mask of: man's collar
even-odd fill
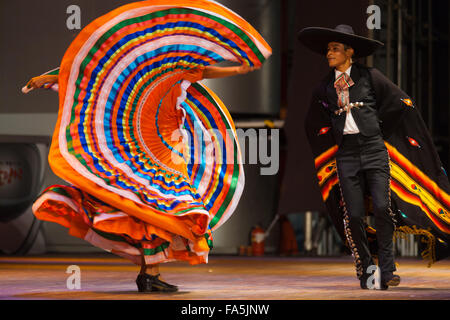
[[[339,71],[340,70],[335,69],[335,73],[336,79],[344,72]],[[346,72],[348,76],[350,76],[352,68],[352,65],[350,65],[350,66],[345,72]]]
[[[346,70],[350,72],[350,76],[355,83],[357,83],[361,77],[359,67],[360,69],[360,65],[357,63],[353,63],[350,69],[351,70]],[[340,72],[334,69],[332,69],[327,77],[327,83],[330,83],[330,81],[332,86],[337,78],[337,74],[336,72]],[[338,73],[340,74],[342,72]]]

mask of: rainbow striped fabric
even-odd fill
[[[34,211],[39,218],[60,223],[72,229],[70,233],[86,239],[94,233],[97,240],[90,242],[110,250],[112,245],[98,245],[103,241],[118,241],[117,236],[133,247],[151,246],[156,241],[161,250],[147,250],[151,263],[164,262],[182,258],[192,263],[207,262],[207,252],[211,246],[211,232],[218,228],[231,216],[237,205],[244,187],[244,175],[236,133],[232,118],[221,101],[210,89],[199,83],[205,67],[225,60],[258,67],[271,55],[271,48],[251,25],[235,13],[213,1],[152,0],[133,3],[123,6],[99,18],[84,28],[68,49],[62,61],[59,76],[60,109],[49,157],[51,168],[58,176],[75,186],[76,191],[61,187],[50,188],[35,204]],[[123,224],[139,221],[144,230],[133,237],[116,224],[115,218]],[[86,211],[85,197],[95,198],[93,209]],[[102,230],[95,225],[95,214],[102,214]],[[69,222],[77,215],[83,217],[84,225]],[[59,210],[65,213],[56,218],[54,212]],[[114,247],[114,252],[120,252],[119,245]],[[180,247],[180,238],[185,241]]]

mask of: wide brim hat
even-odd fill
[[[311,50],[322,55],[327,55],[327,47],[330,42],[336,42],[348,45],[353,48],[355,52],[353,58],[359,58],[366,57],[371,55],[378,49],[384,46],[383,42],[360,36],[355,34],[352,27],[348,25],[339,25],[334,29],[319,27],[310,27],[302,29],[298,34],[298,38],[300,42]]]

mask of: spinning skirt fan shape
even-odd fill
[[[152,0],[128,4],[99,18],[83,29],[66,52],[59,69],[59,86],[60,108],[49,157],[51,169],[71,186],[49,186],[33,205],[34,214],[40,219],[58,223],[68,228],[71,235],[84,239],[97,246],[139,264],[143,251],[147,264],[184,260],[193,264],[206,263],[212,244],[212,232],[219,227],[231,216],[237,205],[244,187],[244,175],[236,132],[231,116],[221,101],[210,89],[199,83],[205,67],[226,60],[259,67],[271,54],[271,48],[251,25],[235,13],[213,1]]]

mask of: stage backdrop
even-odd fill
[[[30,77],[39,75],[59,66],[66,49],[82,29],[95,19],[120,6],[135,0],[69,0],[9,1],[1,0],[0,5],[0,39],[3,48],[0,53],[0,94],[2,98],[0,110],[0,114],[9,113],[56,113],[58,109],[58,96],[52,92],[41,92],[37,94],[23,95],[20,90]],[[279,29],[280,1],[252,0],[219,0],[218,2],[238,13],[258,30],[273,48],[273,55],[260,71],[243,76],[204,82],[219,95],[232,114],[275,115],[279,113],[280,83]]]
[[[0,94],[2,98],[0,104],[0,135],[11,136],[42,136],[51,137],[55,126],[58,109],[58,95],[51,91],[33,92],[27,95],[21,94],[21,89],[31,77],[36,76],[59,66],[65,51],[81,29],[98,17],[133,0],[29,0],[17,2],[0,0],[0,39],[3,45],[0,55]],[[221,98],[235,119],[246,120],[251,117],[259,119],[278,115],[280,104],[280,19],[281,1],[275,0],[217,0],[239,14],[257,29],[273,48],[273,54],[262,69],[243,76],[205,81]],[[246,187],[238,208],[230,221],[215,233],[215,252],[235,253],[239,245],[247,245],[251,228],[258,223],[267,226],[272,220],[277,208],[278,186],[277,176],[261,176],[259,165],[246,165]],[[93,250],[87,243],[68,235],[66,229],[53,223],[43,223],[47,247],[50,251],[65,252]],[[43,186],[65,183],[48,169]],[[266,242],[266,249],[276,250],[277,232],[275,229]]]
[[[368,30],[366,26],[368,1],[343,0],[339,1],[329,0],[322,0],[319,5],[314,1],[294,1],[295,5],[291,10],[295,10],[295,22],[288,28],[295,28],[289,41],[293,42],[290,46],[292,60],[287,85],[287,101],[288,105],[285,129],[287,141],[287,157],[282,185],[280,192],[279,214],[286,214],[307,211],[324,211],[325,207],[322,202],[313,164],[313,157],[306,136],[304,128],[304,122],[313,90],[329,71],[328,65],[324,57],[310,51],[297,41],[297,32],[303,28],[312,26],[333,28],[341,23],[351,25],[357,34],[367,36]]]

